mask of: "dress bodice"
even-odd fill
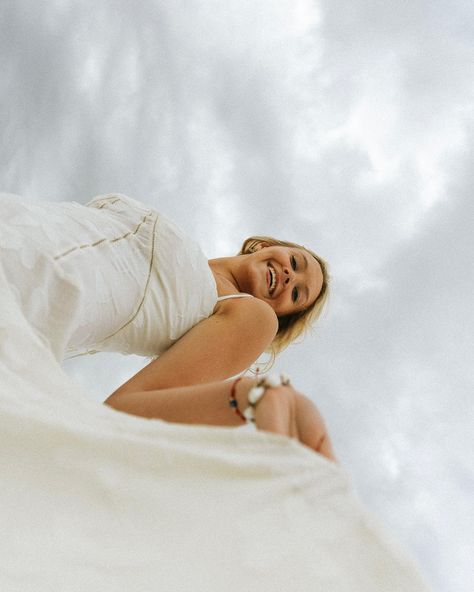
[[[3,235],[2,246],[9,249],[7,272],[12,283],[17,285],[24,312],[58,357],[90,351],[114,351],[149,356],[159,355],[197,323],[212,314],[217,300],[216,285],[206,257],[197,244],[167,219],[139,202],[118,193],[95,198],[86,206],[73,202],[51,204],[22,202],[14,198],[2,200],[2,211],[5,215],[7,236]]]
[[[113,351],[149,356],[158,355],[167,349],[194,325],[212,314],[217,300],[216,284],[207,259],[197,244],[165,217],[137,202],[124,196],[111,195],[94,199],[88,206],[97,210],[98,215],[104,215],[115,220],[127,220],[123,233],[97,245],[99,268],[93,272],[79,261],[85,249],[76,249],[70,260],[62,262],[77,277],[78,256],[82,280],[85,286],[95,281],[96,293],[91,293],[90,315],[83,315],[82,322],[72,336],[69,349],[85,348],[94,350]]]

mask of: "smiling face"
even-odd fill
[[[319,262],[309,253],[305,249],[281,246],[269,246],[261,243],[255,252],[247,256],[245,268],[246,272],[243,277],[244,282],[240,286],[241,290],[252,294],[256,297],[267,302],[279,317],[303,311],[312,305],[320,294],[323,283],[323,273]]]

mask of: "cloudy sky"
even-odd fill
[[[235,253],[244,237],[262,232],[309,245],[330,262],[333,291],[327,313],[309,337],[280,356],[276,367],[290,373],[297,387],[311,396],[325,414],[339,455],[363,501],[418,560],[436,592],[467,592],[473,588],[468,576],[474,554],[474,481],[472,423],[473,248],[474,122],[474,6],[471,0],[354,1],[328,0],[140,0],[3,0],[0,6],[0,190],[37,200],[74,200],[86,203],[95,194],[119,191],[150,204],[177,222],[199,241],[209,258]],[[142,365],[144,360],[102,354],[66,362],[66,367],[99,401]]]

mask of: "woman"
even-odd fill
[[[2,260],[9,282],[17,287],[23,309],[33,326],[61,360],[67,352],[119,351],[157,358],[118,390],[124,392],[183,386],[225,379],[245,370],[266,350],[277,353],[303,332],[306,325],[319,315],[327,295],[327,271],[323,260],[300,246],[259,237],[247,239],[239,256],[208,260],[196,244],[170,222],[144,205],[122,195],[109,195],[96,198],[86,206],[75,203],[26,203],[15,197],[1,196],[2,225],[1,235]]]
[[[286,316],[296,309],[288,308],[287,289],[309,289],[302,306],[315,295],[304,281],[311,262],[301,271],[298,251],[271,251],[265,244],[244,257],[251,263],[240,267],[217,262],[217,285],[211,295],[245,287],[255,298],[230,299],[211,304],[210,315],[179,340],[179,333],[169,335],[170,325],[152,324],[177,342],[158,359],[108,399],[109,406],[95,405],[64,373],[57,362],[67,348],[92,344],[109,349],[127,346],[160,351],[154,331],[144,324],[147,314],[176,311],[170,298],[161,299],[162,311],[153,298],[176,295],[189,307],[196,293],[180,285],[184,268],[173,265],[168,278],[155,248],[157,218],[126,200],[95,200],[92,210],[76,204],[32,206],[7,198],[0,203],[0,280],[2,299],[0,309],[0,417],[0,463],[8,469],[0,491],[3,536],[1,589],[47,591],[64,587],[65,580],[78,589],[149,589],[158,583],[165,590],[258,589],[264,592],[279,589],[303,590],[307,589],[419,592],[426,589],[413,565],[374,524],[353,496],[346,474],[335,464],[321,457],[333,458],[322,420],[312,403],[283,380],[280,386],[248,378],[190,386],[152,387],[160,381],[181,384],[198,376],[202,382],[213,374],[227,375],[251,359],[240,340],[247,330],[254,353],[261,335],[244,325],[255,321],[266,330],[266,312]],[[178,424],[241,425],[252,405],[257,428],[300,439],[307,447],[274,435]],[[194,306],[206,298],[200,288],[215,278],[198,254],[189,285],[198,292]],[[193,245],[179,239],[164,254],[189,263]],[[213,342],[192,344],[191,336],[207,323]],[[222,346],[239,348],[236,365]],[[126,306],[140,294],[143,276],[147,285],[136,307]],[[171,239],[180,235],[166,224],[160,231]],[[165,419],[149,423],[129,414]],[[100,217],[101,210],[125,206],[127,215],[113,209]],[[218,308],[233,304],[238,314]],[[232,325],[234,313],[244,323]],[[183,319],[178,317],[170,328],[174,330]],[[217,350],[213,340],[225,337]],[[201,356],[202,368],[191,365]],[[268,293],[261,276],[268,276]]]
[[[120,351],[158,357],[106,399],[109,406],[132,414],[155,417],[179,423],[204,423],[218,425],[238,425],[245,418],[230,413],[224,396],[230,385],[217,383],[200,389],[198,385],[224,379],[247,369],[264,350],[279,351],[300,334],[309,320],[319,314],[327,294],[327,274],[324,262],[311,252],[297,245],[255,236],[245,241],[240,255],[207,261],[198,246],[167,220],[136,201],[121,195],[97,197],[87,207],[74,203],[26,203],[13,196],[2,196],[2,264],[10,285],[14,287],[26,318],[59,359],[76,349]],[[298,438],[312,448],[333,457],[323,423],[311,402],[287,385],[271,389],[256,413],[256,427]],[[239,386],[235,401],[246,397],[254,383],[246,379]],[[310,416],[312,430],[304,429]]]

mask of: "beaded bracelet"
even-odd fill
[[[258,403],[264,395],[267,389],[271,388],[275,388],[279,386],[288,386],[290,383],[290,379],[287,375],[282,373],[279,378],[274,375],[271,375],[267,377],[262,377],[258,380],[257,384],[250,389],[247,396],[249,404],[249,406],[245,408],[243,415],[238,407],[238,403],[235,396],[236,385],[242,378],[241,376],[235,380],[232,386],[228,404],[243,421],[255,423],[255,409]]]
[[[238,403],[235,395],[236,387],[237,383],[244,377],[240,376],[233,382],[230,395],[229,398],[229,405],[240,418],[245,422],[247,422],[247,421],[244,415],[243,415],[238,407]]]

